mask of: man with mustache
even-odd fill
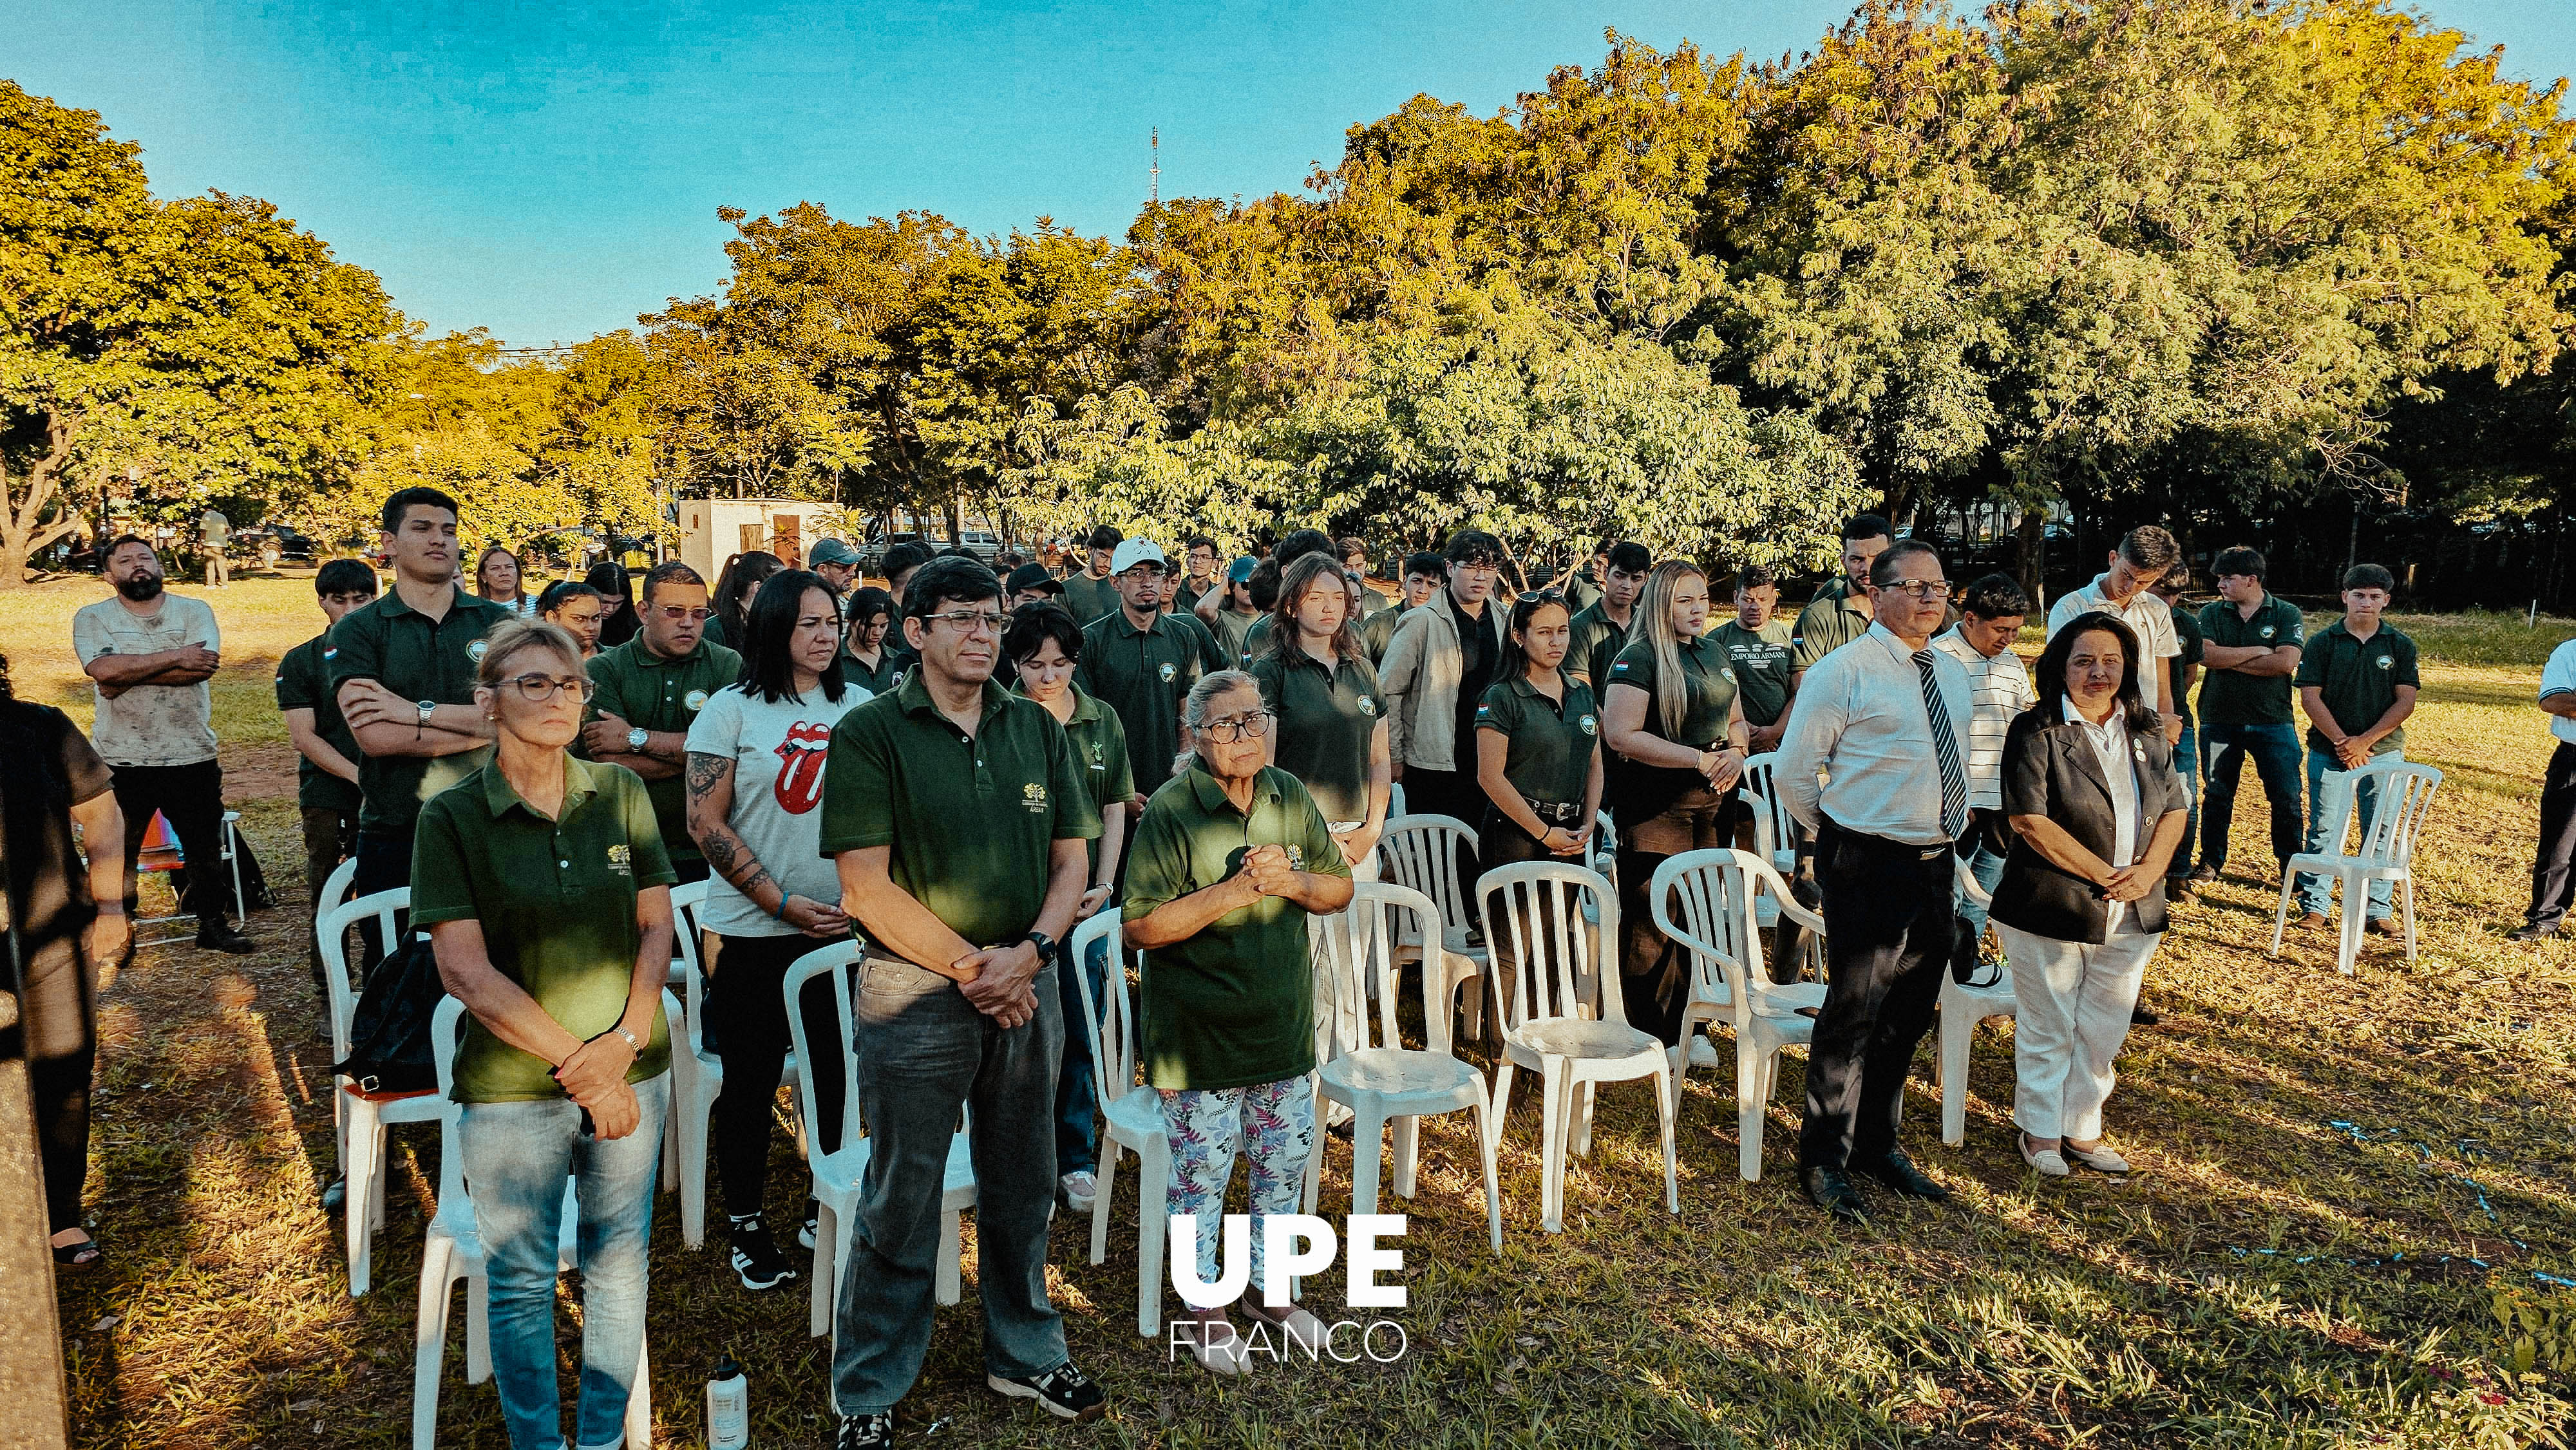
[[[219,628],[213,610],[200,600],[167,595],[163,564],[148,541],[130,534],[112,540],[104,556],[105,576],[117,595],[79,609],[72,622],[76,653],[94,684],[96,711],[91,738],[112,771],[113,790],[125,823],[125,910],[130,919],[138,896],[135,869],[142,841],[156,810],[167,818],[185,857],[199,866],[187,872],[183,909],[198,918],[197,947],[239,955],[256,951],[255,943],[229,924],[227,883],[218,866],[223,856],[222,779],[211,715],[210,679],[219,665]]]
[[[711,610],[705,580],[691,566],[675,560],[656,565],[644,575],[637,598],[641,626],[635,638],[593,657],[587,671],[596,691],[578,749],[590,759],[624,765],[645,780],[671,861],[682,884],[707,879],[708,865],[688,830],[687,798],[681,777],[690,726],[711,696],[740,678],[741,656],[734,650],[703,638]]]
[[[1171,614],[1163,608],[1168,569],[1164,552],[1151,540],[1140,538],[1121,541],[1112,557],[1109,583],[1116,590],[1117,608],[1087,623],[1075,683],[1120,716],[1138,795],[1130,804],[1140,812],[1145,797],[1171,778],[1178,748],[1180,703],[1203,673],[1232,667],[1232,661],[1206,627],[1193,617]]]

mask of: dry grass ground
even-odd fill
[[[2529,701],[2544,652],[2576,621],[2401,620],[2425,645],[2427,694],[2409,745],[2449,777],[2421,862],[2422,954],[2413,966],[2376,939],[2353,979],[2333,973],[2330,938],[2303,937],[2269,960],[2270,884],[2229,880],[2184,908],[2148,983],[2164,1022],[2131,1038],[2112,1133],[2140,1168],[2127,1182],[2040,1183],[2010,1147],[2008,1032],[1979,1035],[1965,1149],[1934,1143],[1936,1101],[1920,1085],[1907,1111],[1918,1158],[1958,1191],[1946,1208],[1888,1205],[1869,1232],[1835,1234],[1798,1199],[1790,1171],[1801,1067],[1787,1062],[1760,1184],[1737,1179],[1730,1072],[1695,1074],[1682,1111],[1682,1214],[1662,1213],[1650,1113],[1637,1090],[1605,1092],[1595,1155],[1571,1169],[1566,1233],[1539,1233],[1535,1104],[1523,1093],[1505,1141],[1506,1253],[1489,1255],[1465,1131],[1435,1124],[1406,1242],[1409,1354],[1390,1366],[1281,1365],[1220,1385],[1133,1335],[1132,1177],[1122,1190],[1109,1262],[1086,1264],[1084,1223],[1059,1222],[1054,1282],[1077,1356],[1115,1396],[1110,1419],[1065,1430],[981,1388],[973,1292],[940,1320],[927,1374],[904,1410],[903,1437],[982,1444],[1331,1445],[2519,1445],[2562,1442],[2572,1399],[2566,1378],[2500,1371],[2499,1293],[2554,1294],[2533,1271],[2576,1279],[2575,945],[2507,946],[2525,889],[2545,731]],[[111,1266],[62,1287],[81,1446],[398,1446],[407,1437],[416,1262],[435,1171],[435,1134],[397,1129],[392,1219],[376,1244],[377,1291],[347,1298],[334,1220],[315,1205],[332,1160],[326,1054],[291,904],[252,922],[267,951],[247,960],[148,950],[108,995],[91,1205]],[[717,1246],[687,1251],[665,1199],[651,1312],[661,1444],[699,1444],[702,1379],[722,1351],[750,1365],[759,1444],[826,1445],[824,1341],[805,1337],[803,1288],[757,1297],[734,1287]],[[279,746],[266,665],[318,622],[303,582],[257,580],[216,597],[229,637],[217,694],[227,740]],[[98,586],[65,582],[0,599],[0,630],[24,695],[88,710],[67,651],[67,618]],[[275,882],[296,875],[291,788],[258,751],[234,791]],[[460,1447],[504,1444],[491,1389],[464,1386],[453,1333],[438,1438]],[[773,1161],[774,1206],[802,1193],[783,1136]],[[1350,1148],[1333,1142],[1325,1202],[1347,1201]],[[2241,842],[2258,840],[2257,798],[2238,820]]]

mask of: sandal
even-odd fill
[[[56,1268],[79,1270],[94,1267],[103,1260],[103,1249],[94,1238],[85,1237],[80,1242],[67,1245],[49,1245]]]

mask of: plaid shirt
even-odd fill
[[[2036,693],[2021,659],[2009,646],[1991,658],[1980,655],[1953,627],[1932,641],[1932,646],[1958,660],[1967,672],[1971,686],[1972,711],[1966,742],[1971,809],[1998,810],[2002,806],[2000,770],[2006,736],[2013,719],[2035,702]]]

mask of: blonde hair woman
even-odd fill
[[[1620,827],[1619,874],[1623,891],[1622,987],[1630,1023],[1675,1045],[1688,988],[1686,959],[1654,928],[1644,893],[1656,867],[1669,855],[1729,845],[1734,792],[1750,748],[1735,677],[1725,649],[1707,637],[1710,603],[1707,575],[1697,564],[1675,560],[1656,566],[1638,600],[1629,642],[1610,664],[1603,702],[1607,743],[1628,763],[1618,774],[1614,813]]]

